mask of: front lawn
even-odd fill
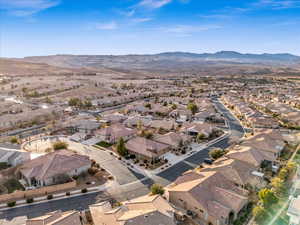
[[[112,146],[113,144],[108,143],[104,141],[102,141],[96,144],[97,145],[104,148],[108,148]]]

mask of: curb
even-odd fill
[[[87,188],[87,192],[82,194],[81,189],[71,191],[69,196],[66,195],[67,192],[60,193],[56,194],[53,194],[53,199],[47,199],[47,196],[43,196],[34,198],[33,197],[34,201],[33,203],[28,203],[27,204],[26,199],[18,200],[16,201],[16,205],[12,207],[8,207],[7,204],[8,203],[4,203],[0,204],[0,211],[4,211],[17,208],[24,207],[22,206],[37,205],[43,203],[59,200],[69,198],[85,195],[95,193],[106,190],[107,189],[107,185],[103,186],[102,186]]]

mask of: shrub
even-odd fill
[[[80,191],[83,193],[87,193],[89,191],[85,188],[84,188]]]
[[[98,172],[100,171],[96,168],[94,167],[92,167],[88,169],[88,173],[93,176],[94,175]]]
[[[161,185],[157,184],[153,184],[151,187],[151,194],[155,195],[159,194],[157,195],[163,195],[164,193],[164,189]]]
[[[8,202],[7,205],[9,207],[14,207],[16,205],[16,201],[10,201],[12,202]]]
[[[10,140],[11,143],[14,144],[18,143],[18,138],[16,137],[12,137]]]
[[[27,198],[26,200],[27,204],[28,202],[29,204],[34,202],[34,199],[32,198]]]
[[[66,192],[66,196],[70,196],[70,192]]]
[[[47,196],[48,201],[49,200],[53,199],[53,195],[51,194]]]
[[[53,144],[53,149],[56,150],[67,149],[68,148],[68,144],[66,142],[58,141]]]
[[[227,154],[225,153],[227,152],[222,149],[216,148],[212,150],[209,152],[210,157],[216,160],[217,159],[221,157],[225,154]]]

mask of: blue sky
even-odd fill
[[[155,53],[167,51],[212,52],[223,50],[230,50],[255,53],[278,53],[287,52],[300,55],[300,0],[160,0],[0,0],[0,37],[0,57],[19,57],[35,55],[66,54],[134,54]]]

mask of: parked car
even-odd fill
[[[214,160],[210,158],[205,158],[204,161],[204,163],[211,165],[213,164]]]

